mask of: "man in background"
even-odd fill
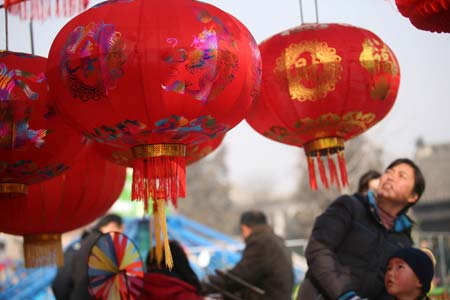
[[[285,245],[284,240],[276,235],[273,230],[267,223],[267,219],[264,213],[260,211],[246,211],[241,215],[240,222],[240,229],[245,242],[245,248],[241,260],[228,272],[233,275],[265,291],[265,294],[259,299],[268,300],[290,300],[294,282],[293,267],[292,262],[291,253]],[[235,282],[228,280],[221,284],[227,291],[234,291],[244,288]]]

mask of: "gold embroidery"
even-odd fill
[[[359,58],[361,64],[372,76],[371,91],[370,89],[372,99],[377,99],[384,100],[388,95],[391,89],[390,76],[397,76],[399,73],[399,67],[391,50],[381,41],[374,39],[365,39],[362,45],[363,50],[362,51]]]
[[[342,116],[332,113],[323,114],[316,119],[306,118],[298,120],[294,125],[298,134],[314,133],[315,138],[318,138],[330,136],[330,132],[336,132],[336,136],[350,138],[348,137],[354,136],[363,132],[372,126],[376,120],[375,114],[369,113],[364,114],[361,112],[349,112]]]
[[[267,131],[262,134],[267,137],[280,142],[298,145],[300,146],[308,142],[304,139],[309,137],[307,136],[313,134],[314,139],[327,138],[335,137],[348,139],[365,131],[376,123],[376,115],[373,113],[364,113],[356,111],[346,113],[342,116],[332,113],[327,113],[322,115],[315,119],[309,118],[300,119],[294,124],[294,128],[290,130],[290,129],[280,126],[273,126]]]
[[[343,68],[340,63],[342,58],[336,54],[336,49],[329,47],[326,42],[320,42],[316,40],[304,41],[297,44],[292,44],[284,50],[284,52],[276,61],[276,66],[274,72],[286,77],[288,82],[289,92],[292,100],[307,101],[315,101],[325,97],[329,92],[334,90],[337,82],[341,79]]]

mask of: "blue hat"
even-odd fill
[[[428,293],[430,289],[431,284],[434,274],[434,269],[433,262],[429,255],[423,251],[419,249],[410,247],[411,248],[403,248],[395,252],[390,258],[399,258],[406,262],[416,275],[422,285],[423,292]]]

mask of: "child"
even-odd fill
[[[416,248],[404,248],[395,252],[388,261],[388,265],[385,277],[385,286],[388,293],[393,296],[393,300],[430,300],[426,295],[429,292],[434,273],[434,267],[431,250],[426,252]]]

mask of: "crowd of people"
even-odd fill
[[[295,299],[302,300],[426,300],[433,279],[435,260],[430,250],[414,248],[411,230],[414,223],[407,214],[409,208],[418,202],[425,189],[425,179],[417,165],[409,159],[396,159],[381,173],[372,170],[361,176],[357,192],[352,195],[342,195],[335,199],[323,213],[317,217],[304,253],[309,267]],[[173,240],[169,243],[175,267],[168,269],[164,262],[158,263],[150,249],[146,262],[142,300],[201,300],[209,293],[231,294],[239,299],[291,300],[294,287],[294,278],[291,254],[283,239],[275,234],[263,212],[256,210],[243,212],[240,219],[240,228],[245,244],[241,259],[233,268],[224,272],[230,276],[211,275],[202,283],[191,267],[181,243]],[[66,265],[60,269],[52,285],[56,299],[88,299],[87,264],[79,263],[87,260],[88,251],[100,234],[111,231],[122,231],[122,220],[117,215],[108,215],[99,221],[93,230],[83,235],[79,243],[73,244],[65,253]],[[249,286],[258,289],[260,293],[249,293]]]

